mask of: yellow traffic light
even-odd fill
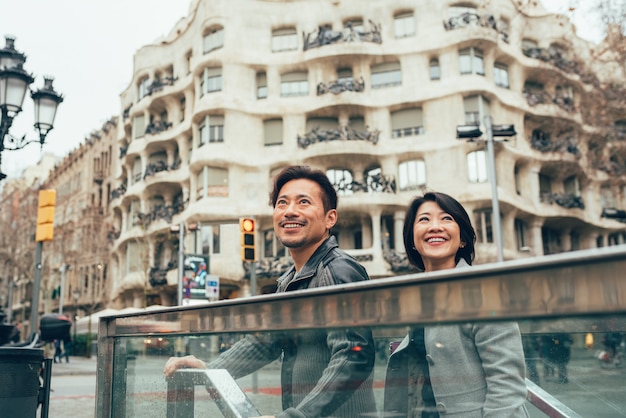
[[[36,242],[49,241],[53,239],[54,231],[54,218],[56,198],[56,190],[39,190],[38,211],[37,215]]]
[[[251,218],[240,218],[241,244],[241,255],[242,261],[247,262],[252,262],[256,261],[255,231],[255,220]]]

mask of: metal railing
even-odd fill
[[[523,332],[540,332],[556,324],[565,324],[566,332],[579,333],[593,332],[600,333],[612,330],[626,331],[626,282],[623,275],[626,270],[626,245],[580,251],[437,272],[408,275],[308,290],[213,302],[199,306],[167,308],[160,310],[101,318],[99,323],[96,417],[124,417],[127,364],[118,360],[127,358],[121,340],[157,335],[169,338],[188,336],[214,336],[236,332],[243,334],[248,333],[358,327],[370,327],[375,330],[413,325],[444,324],[466,322],[510,320],[520,321]],[[578,417],[577,413],[540,387],[528,381],[529,401],[548,417]],[[178,398],[169,388],[167,392],[167,409],[171,400]],[[165,389],[162,397],[165,404]]]

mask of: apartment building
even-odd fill
[[[122,93],[115,152],[111,150],[111,187],[84,195],[110,216],[110,254],[105,281],[91,280],[100,261],[93,259],[77,277],[78,292],[105,292],[111,306],[175,305],[180,297],[179,268],[181,254],[206,257],[208,273],[219,277],[221,299],[274,291],[276,278],[290,265],[287,250],[275,239],[268,200],[272,177],[288,164],[307,164],[326,171],[339,193],[339,221],[334,231],[342,247],[362,263],[374,279],[409,271],[402,247],[402,226],[406,207],[413,196],[429,189],[457,196],[471,214],[478,234],[477,264],[625,243],[626,237],[626,111],[617,98],[623,97],[624,65],[611,55],[607,42],[596,46],[578,37],[566,17],[548,14],[535,2],[500,0],[487,3],[443,0],[284,0],[195,0],[188,13],[162,41],[144,47],[136,52],[133,78]],[[255,217],[258,260],[253,274],[240,257],[239,217]],[[459,127],[484,129],[490,120],[494,129],[513,129],[516,135],[494,138],[492,160],[485,138],[464,138]],[[494,219],[492,180],[496,180],[499,215]],[[489,162],[495,161],[495,179],[489,179]],[[92,290],[83,289],[82,283],[100,283]],[[497,244],[497,228],[502,234],[501,254]]]

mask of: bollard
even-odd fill
[[[40,371],[44,357],[43,349],[37,348],[7,347],[0,347],[0,409],[2,417],[36,418],[39,401],[40,379]]]

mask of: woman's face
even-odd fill
[[[414,244],[417,251],[421,256],[425,267],[425,271],[433,271],[454,268],[456,264],[455,259],[458,250],[466,244],[461,242],[459,225],[450,214],[444,211],[437,203],[430,201],[426,201],[418,208],[415,222],[413,226]]]

